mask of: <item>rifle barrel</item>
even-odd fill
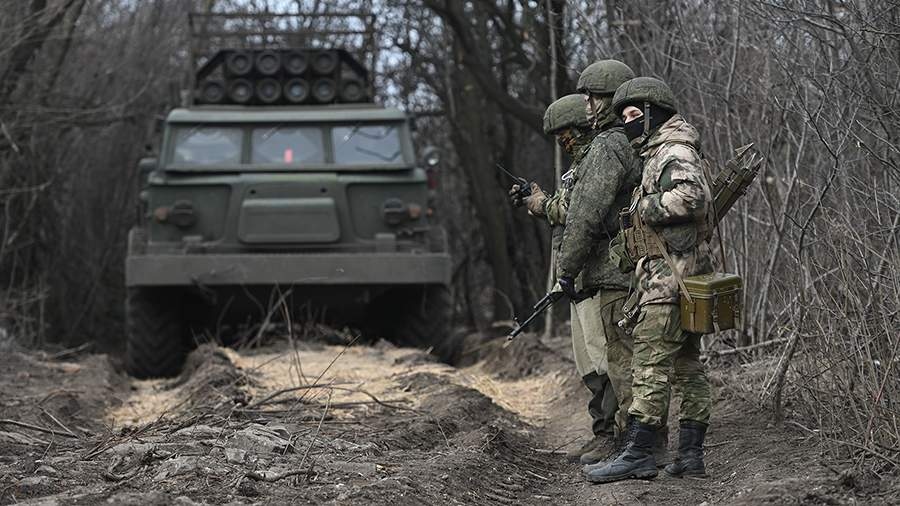
[[[528,325],[551,305],[562,297],[562,292],[549,292],[533,306],[533,311],[523,322],[519,323],[517,321],[517,327],[511,331],[508,337],[508,341],[519,335]]]

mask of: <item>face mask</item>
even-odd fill
[[[624,128],[627,139],[631,142],[639,138],[643,134],[644,128],[644,116],[642,115],[624,124]]]
[[[615,118],[613,117],[614,113],[611,109],[612,101],[613,96],[601,96],[603,97],[593,96],[595,97],[586,99],[586,110],[589,123],[593,129],[598,129],[602,126],[613,121]]]
[[[576,137],[571,129],[567,129],[560,132],[557,136],[557,141],[560,146],[571,156],[573,153],[575,145],[577,141]]]
[[[595,125],[596,120],[596,116],[592,102],[593,102],[589,97],[585,95],[585,104],[587,120],[589,125]]]
[[[673,112],[656,106],[651,104],[645,104],[644,109],[644,114],[624,124],[625,134],[631,144],[635,149],[639,148],[666,122],[675,114]],[[647,116],[649,113],[649,122]]]

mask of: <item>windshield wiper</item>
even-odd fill
[[[344,137],[340,145],[346,144],[354,135],[360,131],[360,123],[356,123],[351,129],[351,131],[346,135]]]
[[[360,135],[369,139],[376,140],[382,140],[388,137],[389,134],[394,131],[395,126],[384,126],[385,130],[380,134],[374,133],[360,132]]]
[[[386,162],[394,162],[401,153],[399,150],[389,157],[375,151],[364,148],[359,146],[354,149],[359,152],[378,158]]]

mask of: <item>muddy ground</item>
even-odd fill
[[[861,475],[824,459],[816,438],[792,424],[777,429],[757,407],[749,389],[762,366],[718,366],[712,375],[718,397],[714,423],[708,437],[707,465],[711,478],[703,480],[658,479],[591,486],[580,477],[579,466],[565,462],[563,452],[587,438],[586,395],[575,376],[565,339],[538,340],[526,335],[507,350],[493,344],[480,347],[476,363],[457,369],[436,362],[426,353],[385,344],[346,347],[276,341],[262,348],[238,352],[206,345],[194,352],[181,378],[137,382],[126,377],[108,356],[12,352],[0,353],[0,503],[36,504],[500,504],[900,504],[900,486],[895,478]]]

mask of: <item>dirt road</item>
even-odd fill
[[[246,352],[204,346],[193,354],[185,374],[174,380],[132,381],[120,373],[109,358],[98,354],[65,359],[40,354],[6,353],[0,360],[0,499],[1,503],[61,504],[509,504],[896,504],[900,499],[898,481],[869,479],[825,466],[811,434],[796,428],[773,429],[734,383],[736,370],[713,373],[719,398],[708,447],[710,479],[633,481],[595,487],[582,480],[578,466],[566,463],[561,452],[587,437],[584,393],[575,379],[563,339],[523,342],[507,350],[489,346],[478,363],[458,369],[434,362],[423,352],[388,345],[340,347],[306,343],[292,346],[285,342]]]

